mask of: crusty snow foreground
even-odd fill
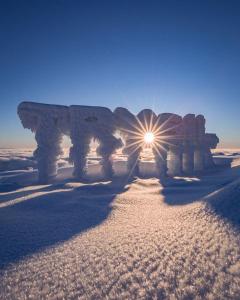
[[[168,186],[163,189],[156,178],[138,179],[127,183],[126,178],[118,177],[111,182],[101,182],[89,184],[74,183],[62,180],[52,185],[32,186],[0,194],[0,259],[1,263],[0,282],[0,299],[240,299],[240,233],[239,229],[240,203],[240,161],[236,159],[231,169],[219,170],[200,177],[172,179]],[[22,176],[16,176],[13,181],[23,180]],[[97,166],[91,165],[92,170]]]

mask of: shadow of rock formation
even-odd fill
[[[111,204],[117,195],[124,192],[128,189],[128,185],[120,178],[116,178],[111,182],[103,182],[95,184],[88,184],[77,186],[73,184],[52,185],[40,190],[31,198],[23,197],[20,201],[15,203],[10,201],[5,202],[6,205],[0,208],[0,268],[4,268],[8,265],[19,260],[28,255],[38,252],[45,248],[67,240],[80,233],[100,224],[107,218],[111,211]],[[41,194],[44,191],[48,193]]]

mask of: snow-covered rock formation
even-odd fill
[[[195,115],[193,114],[187,114],[187,115],[183,117],[183,172],[187,174],[192,174],[194,170],[194,151],[196,140],[196,130]]]
[[[113,174],[112,162],[111,161],[111,156],[117,148],[121,148],[121,140],[116,138],[114,135],[116,129],[114,116],[110,109],[104,107],[84,106],[72,105],[70,108],[70,136],[73,145],[70,150],[70,158],[74,165],[74,171],[73,175],[77,178],[80,179],[84,178],[86,170],[86,157],[90,149],[90,142],[92,138],[96,139],[99,143],[99,147],[97,148],[97,152],[102,158],[101,164],[103,172],[107,178],[111,178]]]
[[[198,171],[202,171],[204,168],[204,148],[205,128],[205,119],[203,115],[199,115],[195,117],[196,129],[195,147],[194,152],[194,170]]]
[[[204,136],[203,147],[204,147],[203,151],[204,159],[204,168],[209,168],[214,167],[214,163],[211,151],[211,149],[215,149],[216,148],[218,143],[219,143],[219,139],[216,134],[208,133],[207,132]]]
[[[174,176],[182,174],[182,161],[183,149],[182,140],[183,132],[182,117],[178,115],[170,113],[163,113],[158,116],[159,120],[160,130],[160,145],[164,145],[165,152],[168,152],[169,158],[168,163],[167,161],[168,175]]]
[[[184,174],[191,174],[196,171],[202,171],[206,168],[213,167],[214,163],[212,158],[211,149],[216,148],[219,141],[218,137],[214,134],[205,133],[205,120],[203,115],[188,114],[183,117],[170,113],[162,113],[157,116],[151,109],[145,109],[135,115],[125,108],[117,107],[114,112],[104,107],[75,105],[69,106],[53,105],[28,102],[22,102],[18,107],[18,113],[24,128],[27,128],[34,132],[37,145],[34,155],[37,161],[40,183],[48,183],[57,173],[57,161],[61,153],[61,141],[63,135],[70,136],[72,144],[70,151],[70,160],[74,166],[73,176],[78,179],[84,179],[87,171],[87,155],[90,150],[90,143],[92,138],[100,142],[96,152],[102,157],[101,163],[104,176],[110,179],[113,175],[112,155],[118,148],[123,147],[122,152],[127,155],[127,165],[129,173],[134,176],[139,174],[139,164],[140,154],[143,149],[144,144],[148,143],[153,152],[158,172],[159,179],[163,182],[167,175],[174,176]],[[114,135],[118,130],[125,143]]]
[[[123,154],[127,155],[127,167],[130,175],[135,176],[139,175],[139,157],[142,147],[141,140],[139,143],[139,138],[141,135],[141,126],[139,129],[139,121],[136,116],[130,112],[125,108],[117,107],[114,112],[116,124],[124,140]]]
[[[20,118],[24,128],[28,128],[35,133],[35,137],[37,144],[37,148],[34,153],[34,157],[36,158],[38,167],[39,175],[39,182],[43,183],[47,183],[52,178],[56,176],[57,172],[57,161],[62,152],[61,149],[61,142],[63,134],[69,134],[69,120],[68,107],[64,106],[43,104],[27,102],[22,102],[18,107],[18,114]]]

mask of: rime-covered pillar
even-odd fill
[[[163,145],[168,145],[168,149],[169,157],[167,164],[168,170],[168,175],[173,176],[182,175],[182,155],[183,149],[182,144],[183,132],[182,117],[176,114],[168,113],[163,113],[158,116],[160,128],[159,139],[158,143]]]
[[[112,178],[114,172],[112,164],[112,155],[115,151],[118,148],[122,145],[120,140],[114,137],[110,132],[108,133],[104,132],[106,133],[98,133],[97,137],[99,141],[100,145],[97,149],[97,154],[99,154],[102,158],[101,163],[102,167],[102,171],[105,177],[108,178]]]
[[[215,165],[212,155],[210,148],[206,148],[204,154],[204,164],[205,168],[211,168],[215,166]]]
[[[113,173],[113,170],[111,158],[112,153],[120,146],[120,140],[114,137],[113,133],[115,132],[115,122],[113,113],[108,108],[95,106],[88,106],[72,105],[70,108],[71,138],[73,145],[70,152],[70,157],[74,164],[74,170],[73,174],[76,178],[81,179],[85,177],[87,169],[87,155],[90,150],[90,142],[92,137],[98,140],[100,144],[96,152],[102,157],[101,163],[103,172],[106,177],[112,177]]]
[[[193,145],[190,143],[185,143],[183,147],[183,172],[189,175],[193,173],[194,171],[194,145]]]
[[[72,146],[70,149],[70,160],[73,164],[73,176],[77,179],[84,179],[85,175],[86,175],[87,163],[87,155],[90,150],[90,137],[85,131],[78,128],[71,128],[71,132],[70,136],[71,138]]]
[[[139,171],[139,157],[142,150],[142,145],[141,137],[139,137],[139,130],[141,131],[142,128],[139,119],[138,121],[135,115],[134,115],[126,109],[121,107],[117,107],[114,112],[115,117],[117,126],[121,133],[125,141],[125,144],[123,150],[123,154],[127,155],[127,167],[128,171],[131,176],[138,176],[140,172]]]
[[[139,176],[140,174],[139,161],[140,151],[136,151],[136,149],[134,152],[128,155],[127,163],[127,167],[128,171],[131,176]]]
[[[200,115],[198,115],[195,120],[196,120],[196,138],[194,156],[194,170],[197,171],[202,171],[204,168],[204,145],[205,127],[205,120],[204,116]]]
[[[202,171],[204,168],[204,147],[201,145],[197,145],[195,146],[194,157],[194,170],[197,171]]]
[[[157,146],[153,148],[153,152],[156,164],[157,169],[158,177],[163,184],[167,176],[167,148],[163,146],[159,147],[158,148]]]
[[[70,160],[73,164],[73,176],[78,180],[86,179],[85,178],[87,167],[87,155],[90,149],[90,144],[91,136],[87,126],[83,121],[82,123],[81,106],[70,106],[70,136],[72,144],[72,147],[70,148],[70,152],[69,156]]]
[[[57,172],[57,162],[58,158],[62,153],[61,149],[61,145],[62,135],[69,133],[69,112],[67,106],[46,104],[30,102],[21,102],[18,107],[18,114],[21,120],[23,127],[26,128],[31,129],[31,131],[35,133],[35,137],[37,144],[37,148],[34,152],[34,156],[37,161],[37,165],[39,174],[39,183],[48,183],[52,178],[56,176]]]
[[[42,183],[47,183],[53,178],[57,175],[57,161],[59,156],[62,153],[60,144],[61,144],[62,135],[59,129],[56,125],[56,123],[52,117],[46,114],[40,118],[38,126],[36,132],[35,137],[37,144],[37,148],[34,153],[34,157],[35,157],[37,161],[39,182]]]
[[[194,171],[194,153],[196,142],[196,135],[197,133],[195,115],[193,114],[187,114],[187,115],[183,117],[183,168],[183,172],[188,175],[191,175]]]
[[[170,145],[169,148],[169,156],[168,171],[168,175],[174,176],[178,176],[182,174],[183,155],[183,147],[179,145],[178,146],[174,145]]]
[[[129,137],[126,141],[125,148],[123,149],[123,153],[127,155],[127,167],[128,171],[131,176],[139,176],[140,172],[139,167],[139,159],[140,153],[142,150],[142,148],[135,145],[136,140],[134,138],[132,139]]]
[[[215,166],[215,164],[212,156],[211,149],[215,149],[216,148],[218,143],[219,143],[219,139],[216,134],[214,134],[206,133],[204,137],[204,164],[205,168],[211,168]]]

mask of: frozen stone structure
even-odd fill
[[[34,157],[36,158],[38,167],[39,177],[39,183],[46,183],[56,176],[57,172],[57,161],[62,152],[61,151],[61,143],[63,135],[69,135],[69,108],[65,106],[44,104],[28,102],[22,102],[18,107],[18,113],[20,118],[22,122],[23,127],[29,129],[35,133],[35,137],[37,144],[37,148],[34,153]]]
[[[139,175],[139,158],[144,145],[144,133],[153,132],[155,138],[152,147],[159,178],[163,183],[167,176],[190,175],[197,171],[202,171],[215,165],[210,150],[216,148],[219,140],[216,134],[205,133],[205,118],[201,115],[188,114],[183,117],[170,113],[163,113],[156,115],[151,109],[145,109],[135,115],[125,108],[119,107],[112,111],[104,107],[75,105],[69,106],[53,105],[29,102],[22,102],[18,107],[18,114],[24,128],[27,128],[34,132],[37,145],[34,155],[37,161],[40,183],[47,183],[57,175],[57,162],[61,153],[61,142],[64,135],[70,136],[72,144],[69,157],[74,166],[73,175],[77,180],[84,180],[87,169],[87,155],[90,150],[90,142],[92,138],[100,142],[96,152],[102,157],[101,161],[102,171],[106,178],[113,177],[112,154],[120,147],[127,157],[127,165],[129,173],[133,176]],[[116,137],[117,131],[121,138]]]
[[[163,136],[163,141],[159,144],[166,144],[165,147],[167,154],[168,152],[169,158],[167,167],[168,171],[168,175],[174,176],[181,175],[183,170],[182,166],[183,162],[182,163],[183,147],[183,120],[181,116],[175,114],[167,113],[163,113],[158,116],[159,120],[159,124],[161,129],[160,137]],[[166,153],[165,156],[166,158]]]
[[[159,178],[164,181],[168,169],[167,162],[167,156],[169,151],[171,154],[171,158],[169,161],[169,174],[174,175],[180,175],[182,172],[181,164],[182,165],[181,155],[182,151],[181,139],[182,135],[182,118],[174,114],[167,113],[156,115],[151,109],[143,109],[136,117],[125,108],[116,108],[114,112],[116,119],[117,125],[125,141],[125,146],[123,149],[123,153],[128,155],[128,170],[133,175],[139,175],[139,157],[143,147],[143,143],[138,143],[139,135],[143,135],[145,131],[153,131],[155,134],[155,140],[153,150],[154,157],[157,167]]]
[[[114,114],[107,108],[101,107],[73,105],[69,107],[70,121],[70,125],[69,127],[71,140],[73,145],[70,150],[70,159],[74,165],[74,170],[73,174],[75,178],[82,179],[85,177],[87,160],[86,159],[87,155],[90,150],[90,142],[92,138],[96,139],[99,143],[99,147],[97,148],[97,152],[102,158],[101,164],[103,172],[106,178],[111,178],[113,174],[112,162],[111,161],[111,156],[115,151],[116,149],[121,147],[121,140],[116,138],[114,135],[117,129],[115,123]]]

